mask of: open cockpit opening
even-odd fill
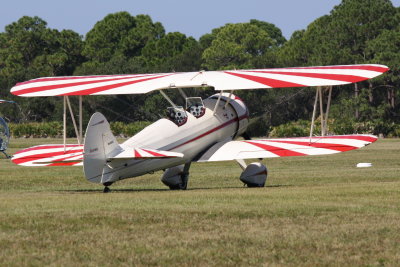
[[[172,107],[168,107],[167,110],[167,117],[177,125],[180,126],[184,125],[187,121],[187,114],[185,110],[184,110],[182,106],[176,106]]]
[[[186,111],[190,113],[195,117],[197,118],[202,117],[205,113],[205,107],[201,98],[202,97],[187,97],[186,100]]]

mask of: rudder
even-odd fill
[[[106,166],[106,159],[114,154],[120,152],[119,146],[116,139],[112,133],[108,122],[104,115],[96,111],[92,116],[88,124],[85,136],[84,145],[84,155],[83,160],[84,172],[87,180],[91,182],[98,183],[103,183],[102,179],[103,175],[103,170]]]

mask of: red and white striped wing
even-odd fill
[[[198,161],[200,162],[217,161],[222,161],[240,159],[265,158],[299,156],[335,154],[336,153],[343,152],[363,147],[377,140],[377,137],[372,135],[345,135],[341,136],[313,137],[310,142],[310,137],[294,138],[266,139],[239,141],[230,141],[221,146],[216,146],[215,150],[204,154]]]
[[[11,89],[11,93],[15,95],[28,97],[45,96],[78,95],[105,95],[128,94],[144,94],[155,90],[171,88],[202,87],[208,86],[213,87],[217,90],[229,90],[256,89],[286,87],[299,87],[341,85],[357,82],[373,78],[387,71],[389,68],[383,65],[371,64],[364,64],[362,65],[352,65],[290,68],[247,70],[219,71],[210,71],[175,73],[147,74],[123,75],[81,76],[39,78],[25,82],[19,83]]]
[[[12,162],[18,165],[27,166],[82,166],[83,154],[83,145],[67,145],[64,152],[64,145],[56,144],[47,144],[43,145],[36,146],[21,150],[15,153],[12,158]]]
[[[144,148],[136,148],[132,149],[128,149],[108,159],[146,159],[165,158],[170,158],[183,157],[182,153],[166,151]]]

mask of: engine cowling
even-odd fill
[[[263,164],[259,162],[253,162],[247,166],[240,176],[240,180],[244,183],[249,187],[264,187],[267,179],[268,172],[267,167]]]
[[[233,94],[227,93],[226,92],[221,94],[221,101],[226,103],[229,99],[229,105],[233,108],[236,113],[237,119],[238,117],[237,131],[235,136],[239,136],[243,134],[246,130],[249,123],[249,111],[246,105],[242,99],[237,96]],[[211,99],[218,99],[220,95],[216,94],[209,97]]]

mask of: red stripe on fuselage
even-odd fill
[[[247,114],[242,116],[238,118],[239,117],[237,117],[218,126],[202,134],[187,141],[174,147],[169,149],[170,150],[172,150],[187,144],[197,140],[212,133],[229,125],[237,121],[248,118]]]

